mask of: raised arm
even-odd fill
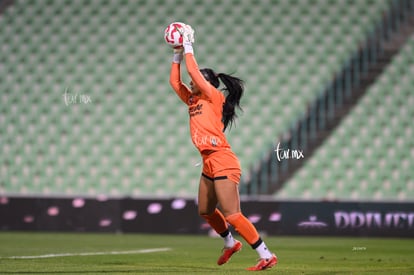
[[[180,70],[180,63],[176,63],[174,60],[171,66],[170,77],[169,81],[171,86],[176,93],[179,97],[184,103],[188,104],[188,100],[191,94],[191,90],[181,81]]]
[[[211,84],[207,81],[201,73],[193,53],[190,52],[185,54],[186,62],[186,67],[189,74],[193,82],[200,90],[203,96],[209,99],[211,99],[212,94],[211,89],[213,88]]]

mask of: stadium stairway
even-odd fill
[[[302,151],[306,151],[306,158],[295,159],[291,158],[280,162],[275,152],[277,145],[273,144],[268,153],[264,154],[259,166],[252,168],[252,179],[242,191],[247,194],[270,194],[279,190],[311,157],[314,151],[320,147],[347,115],[358,103],[368,89],[378,78],[386,67],[392,62],[393,58],[401,49],[414,31],[414,5],[408,1],[395,1],[394,6],[377,26],[375,34],[367,38],[366,44],[360,47],[356,53],[344,66],[342,72],[336,74],[331,83],[327,85],[323,95],[310,105],[307,113],[294,124],[291,129],[279,139],[280,148],[296,148],[300,147]]]
[[[335,115],[327,124],[325,129],[316,133],[315,142],[308,141],[311,153],[306,160],[292,160],[290,170],[283,183],[278,185],[275,197],[280,198],[323,199],[408,200],[414,200],[413,185],[414,174],[408,172],[407,167],[411,165],[408,147],[412,148],[412,138],[405,136],[406,132],[410,133],[412,128],[406,117],[398,115],[399,111],[406,113],[410,108],[411,93],[414,86],[408,82],[413,62],[412,57],[414,26],[414,7],[410,6],[400,22],[395,23],[398,27],[381,46],[382,48],[376,62],[369,66],[366,75],[360,78],[360,82],[353,91],[354,96],[345,101],[342,107],[335,110]],[[359,126],[358,133],[352,134],[350,123]],[[389,117],[378,123],[372,123],[376,118],[380,121],[385,112]],[[383,151],[376,146],[383,142],[385,147]],[[398,129],[390,130],[397,122]],[[339,155],[334,152],[335,148],[340,151]],[[382,103],[385,96],[387,103]],[[391,121],[392,125],[388,125],[387,121]],[[363,150],[359,154],[354,151]],[[339,143],[333,147],[332,143]],[[365,97],[366,92],[371,94]],[[377,112],[377,115],[368,115]],[[390,92],[396,94],[386,95]],[[405,99],[409,103],[403,103]],[[401,106],[399,110],[395,106]],[[338,147],[342,144],[344,148]]]

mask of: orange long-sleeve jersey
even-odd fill
[[[201,153],[208,151],[217,151],[223,149],[231,149],[223,131],[224,126],[222,120],[222,110],[225,99],[224,95],[207,81],[205,79],[199,70],[198,65],[192,53],[185,54],[187,70],[193,82],[201,90],[201,96],[192,95],[191,90],[182,82],[180,72],[180,64],[174,63],[172,65],[170,75],[170,83],[175,92],[184,103],[188,105],[190,130],[192,142]]]

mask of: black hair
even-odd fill
[[[226,99],[223,105],[222,117],[222,121],[224,125],[223,132],[227,129],[228,125],[231,128],[237,116],[235,109],[237,108],[242,111],[240,104],[241,97],[243,96],[244,88],[244,83],[241,79],[228,74],[222,73],[216,74],[213,70],[208,68],[205,68],[200,70],[205,79],[211,83],[215,88],[218,88],[220,84],[220,80],[224,84],[225,88],[221,89],[227,94]]]

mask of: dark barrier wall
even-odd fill
[[[210,232],[210,228],[197,214],[197,206],[194,200],[176,198],[172,199],[133,199],[127,198],[117,199],[95,198],[38,198],[0,197],[0,230],[22,230],[96,232],[161,233],[196,234],[206,234]],[[373,236],[414,237],[414,203],[376,203],[334,202],[288,202],[266,201],[252,201],[244,200],[242,204],[243,213],[257,226],[258,230],[269,235],[311,235],[344,236]]]

